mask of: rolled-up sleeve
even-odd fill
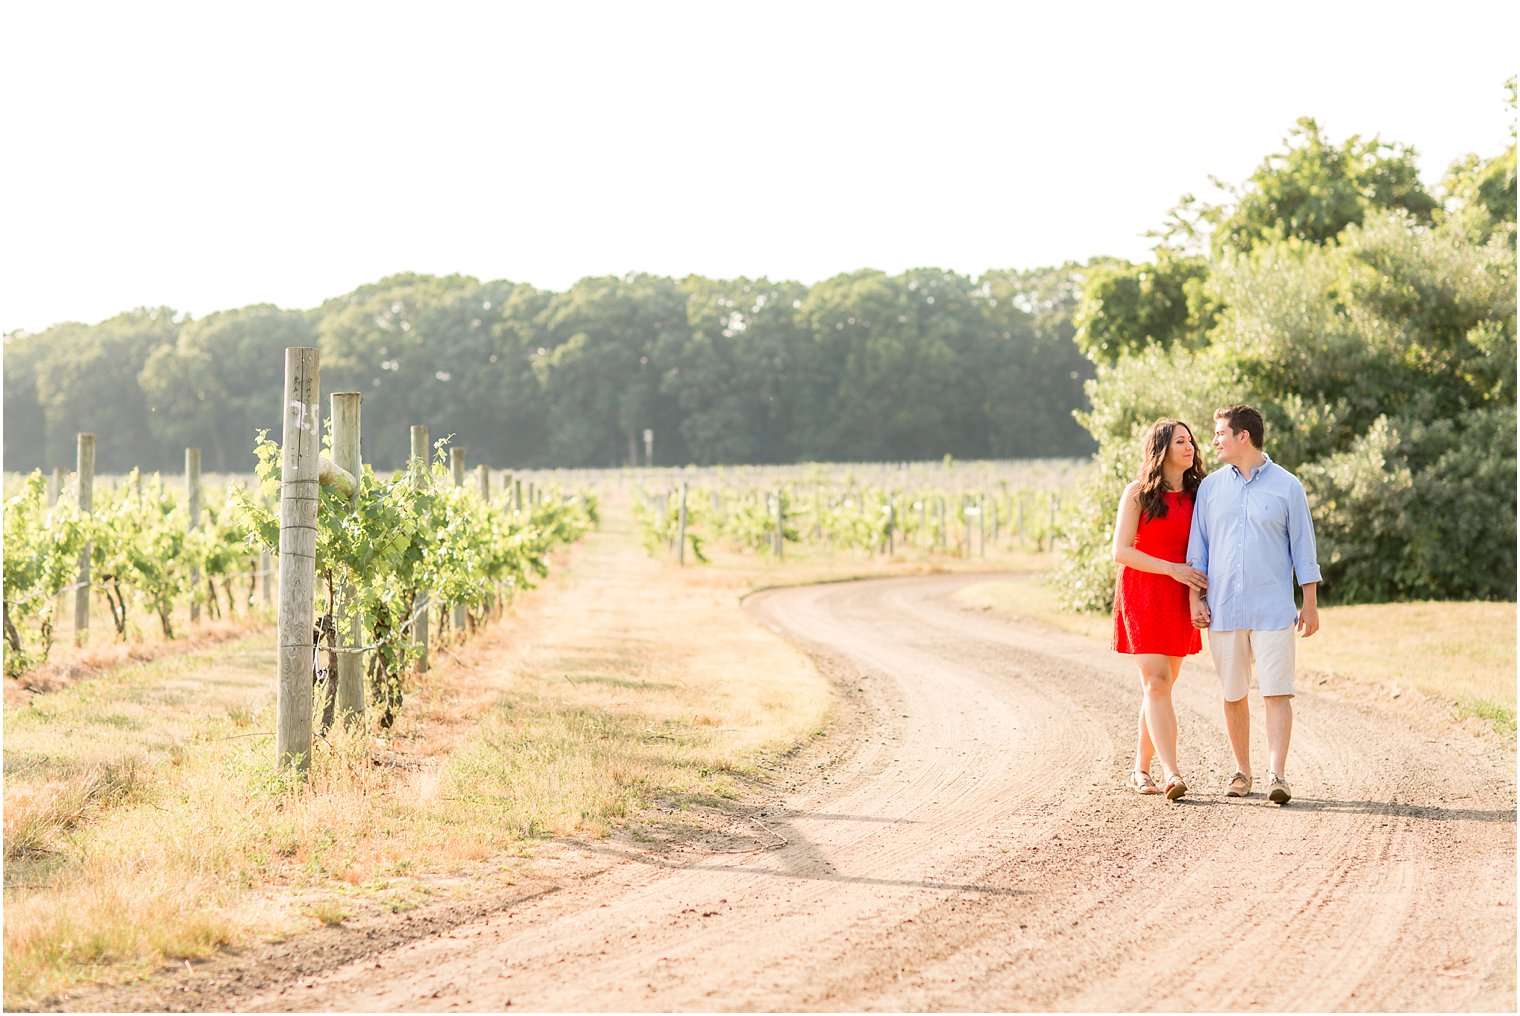
[[[1300,483],[1294,483],[1294,489],[1288,500],[1289,517],[1288,528],[1290,552],[1297,581],[1300,586],[1321,581],[1321,573],[1317,560],[1317,550],[1315,534],[1305,491]]]
[[[1186,556],[1187,563],[1199,571],[1207,573],[1209,560],[1205,505],[1208,494],[1205,488],[1201,487],[1195,492],[1192,519]]]

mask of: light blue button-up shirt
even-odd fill
[[[1321,581],[1314,532],[1304,488],[1294,475],[1268,459],[1246,476],[1234,465],[1206,475],[1197,491],[1187,554],[1188,563],[1208,575],[1209,586],[1206,596],[1211,615],[1211,631],[1274,630],[1295,627],[1297,616],[1293,586],[1295,572],[1300,585]]]

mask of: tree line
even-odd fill
[[[94,431],[102,468],[175,468],[186,446],[200,446],[210,471],[247,471],[257,430],[279,428],[284,347],[318,346],[324,391],[362,391],[366,419],[393,423],[366,429],[365,460],[399,468],[408,453],[407,425],[417,421],[468,446],[471,461],[506,467],[604,467],[644,461],[644,430],[653,431],[653,464],[783,463],[796,461],[1086,456],[1093,442],[1072,417],[1094,367],[1076,348],[1073,317],[1088,266],[1072,265],[1028,271],[993,271],[976,278],[930,268],[893,275],[867,269],[815,283],[642,275],[584,278],[563,292],[464,276],[394,275],[304,311],[259,304],[193,319],[167,308],[140,308],[93,325],[72,323],[4,336],[4,457],[7,470],[70,464],[77,431]]]

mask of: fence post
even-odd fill
[[[79,433],[77,437],[76,466],[76,499],[81,513],[92,514],[92,506],[95,454],[95,435],[91,433]],[[88,633],[89,617],[92,544],[87,541],[80,554],[79,564],[78,587],[75,591],[74,624],[74,635],[76,644],[83,644]]]
[[[63,474],[61,467],[54,466],[49,480],[47,490],[48,506],[55,505],[59,499],[62,490]]]
[[[362,395],[357,392],[339,392],[330,395],[333,462],[355,478],[355,489],[350,498],[350,511],[357,504],[362,473],[361,413]],[[365,658],[355,653],[339,653],[336,660],[336,687],[335,710],[338,723],[358,726],[362,721],[367,707],[364,680]],[[347,633],[338,632],[338,645],[351,648],[363,642],[363,619],[358,611],[356,592],[345,582],[338,592],[335,616],[346,621]]]
[[[454,487],[463,488],[465,481],[465,459],[466,449],[461,446],[450,447],[450,464]],[[467,624],[467,607],[461,603],[454,605],[452,615],[456,638],[464,634]]]
[[[782,489],[778,487],[776,491],[775,510],[775,540],[777,561],[782,561],[784,554],[784,513]]]
[[[677,547],[678,565],[684,566],[684,559],[687,513],[688,483],[683,481],[681,487],[678,522],[678,542]]]
[[[424,425],[411,425],[411,466],[413,470],[413,480],[421,489],[430,486],[430,453],[428,428]],[[419,673],[427,672],[429,665],[429,599],[427,590],[418,590],[413,607],[417,619],[412,622],[413,640],[421,647],[417,667]]]
[[[476,471],[479,494],[483,502],[489,503],[490,495],[490,484],[489,471],[485,465],[481,464],[476,467]]]
[[[189,517],[187,533],[193,534],[199,527],[201,507],[200,485],[201,467],[201,453],[199,448],[186,447],[185,452],[185,475],[188,494],[188,511]],[[199,570],[192,563],[191,572],[191,595],[189,607],[190,620],[193,624],[198,621],[200,612],[198,603],[200,575]]]
[[[277,700],[277,759],[281,766],[293,766],[301,773],[309,768],[312,743],[312,710],[314,651],[315,560],[321,426],[318,349],[308,347],[287,347],[285,354],[285,387],[281,479],[279,559],[280,597],[277,626],[279,650]]]
[[[987,536],[986,515],[986,498],[984,493],[978,493],[978,521],[979,537],[978,542],[979,556],[985,559],[986,553],[985,545]]]

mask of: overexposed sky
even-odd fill
[[[1509,145],[1512,120],[1502,82],[1515,71],[1520,4],[1493,2],[1066,3],[731,2],[158,2],[10,3],[0,17],[4,155],[0,157],[0,331],[39,330],[62,320],[97,321],[140,304],[198,315],[259,302],[306,308],[394,272],[461,273],[561,290],[585,275],[630,273],[818,279],[861,268],[1027,268],[1108,253],[1137,259],[1181,193],[1207,193],[1209,175],[1241,182],[1303,115],[1314,116],[1337,142],[1354,133],[1415,145],[1428,183],[1465,151],[1494,155]]]

